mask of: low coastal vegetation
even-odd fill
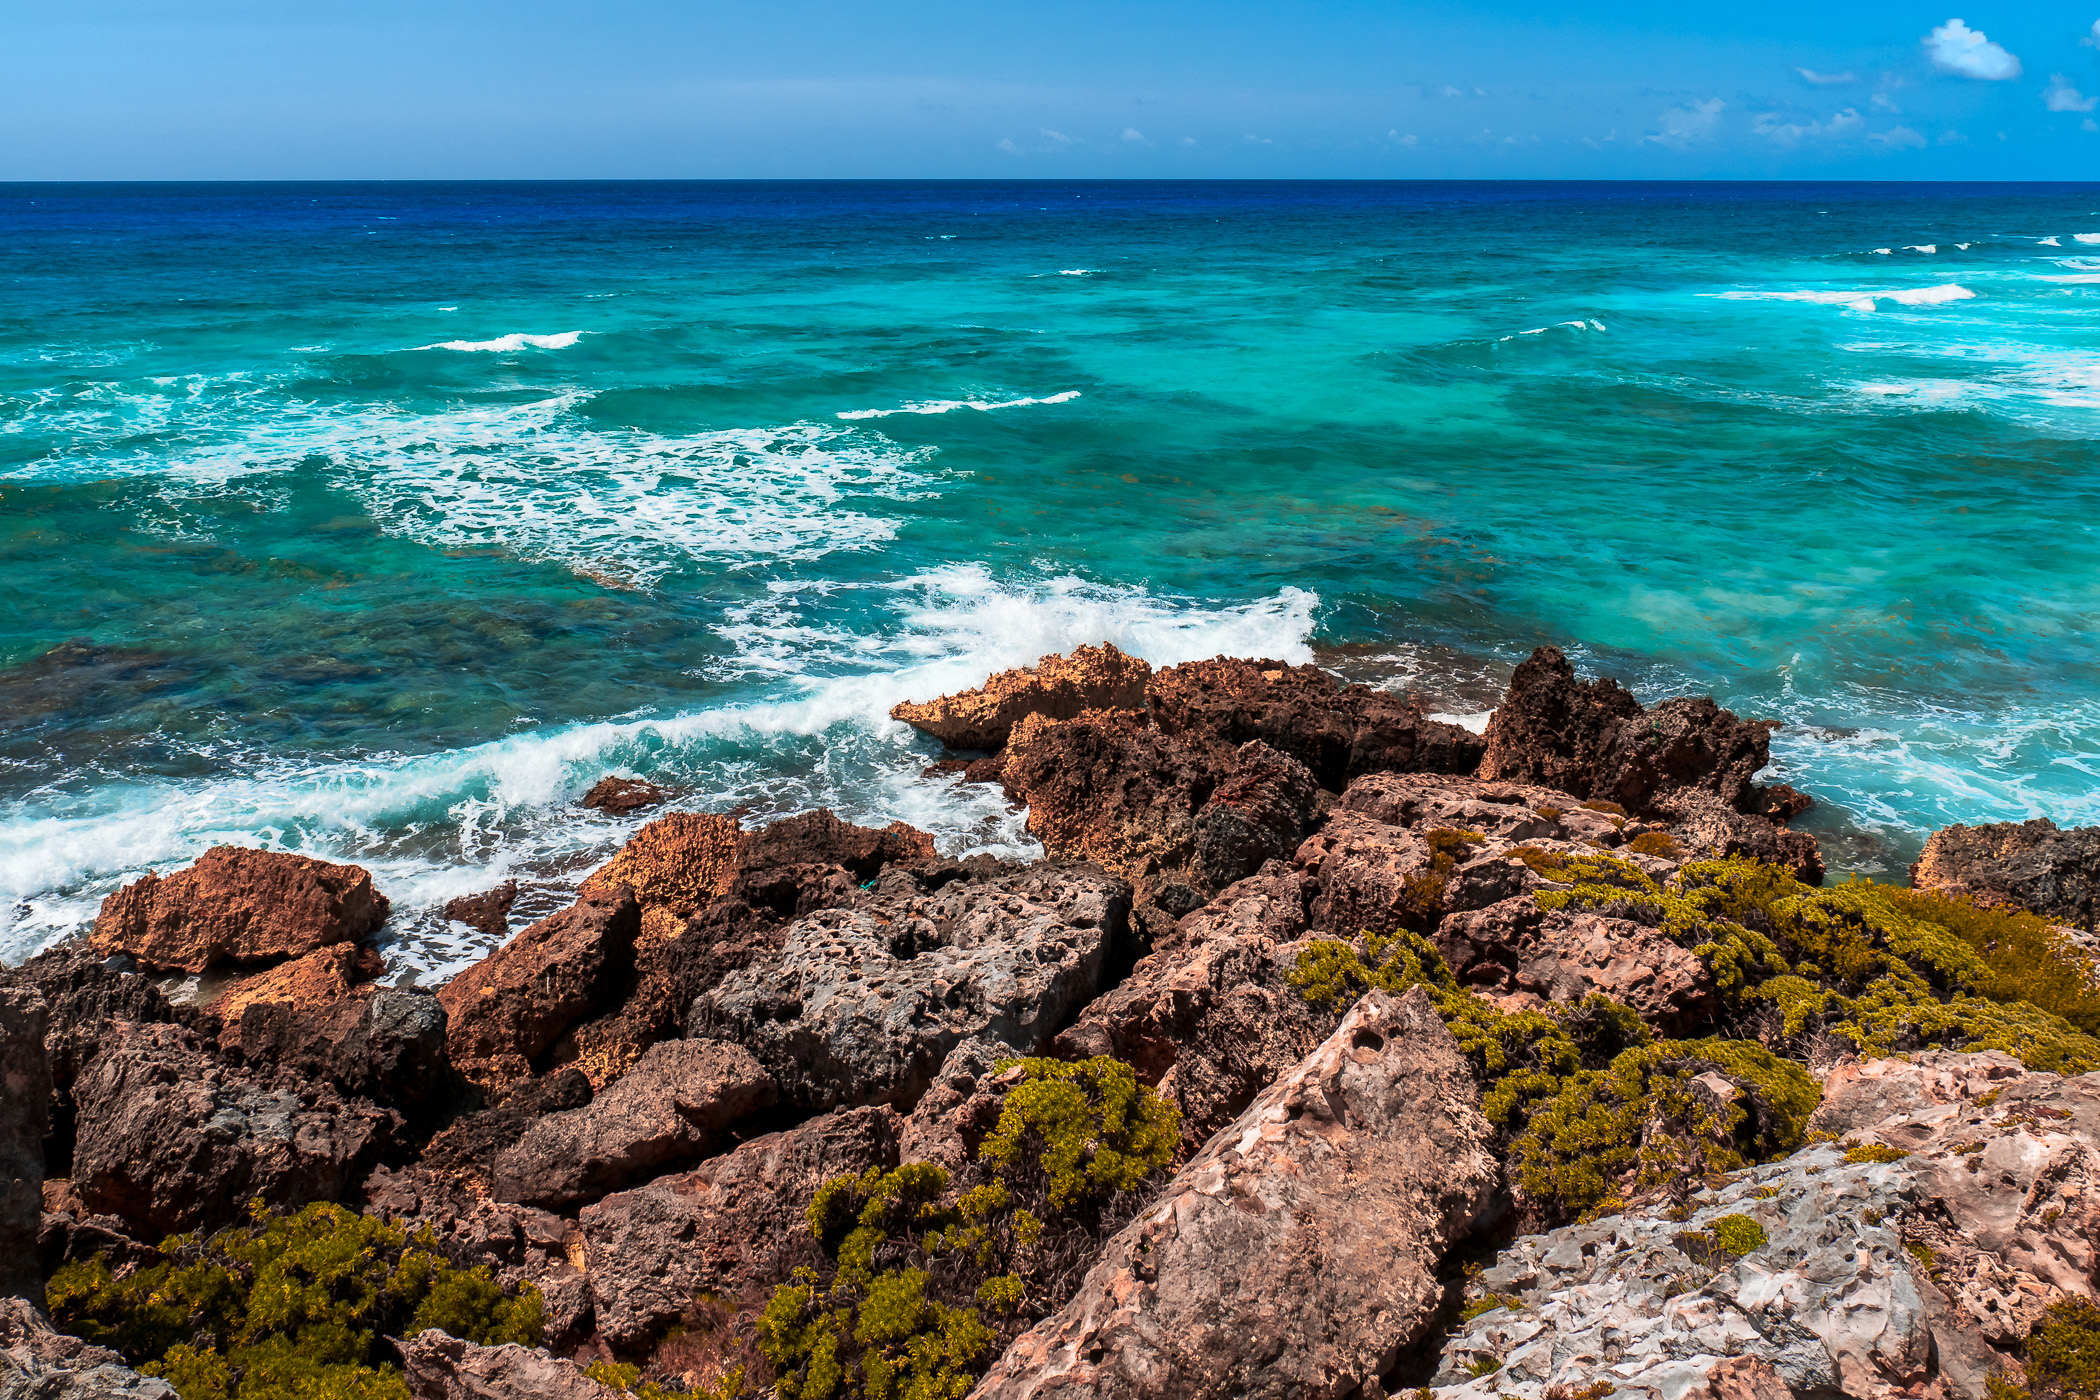
[[[117,1275],[102,1257],[64,1265],[48,1282],[48,1301],[54,1320],[83,1338],[119,1351],[148,1375],[163,1377],[187,1400],[278,1400],[290,1396],[332,1400],[407,1400],[408,1389],[383,1340],[434,1328],[479,1344],[539,1343],[543,1301],[531,1284],[509,1292],[490,1279],[487,1268],[457,1269],[442,1255],[428,1227],[412,1234],[385,1221],[321,1202],[287,1214],[257,1202],[248,1221],[205,1237],[180,1233],[161,1242],[158,1262]]]

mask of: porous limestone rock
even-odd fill
[[[353,942],[377,930],[388,914],[388,899],[374,890],[369,872],[358,866],[338,864],[281,852],[223,846],[210,849],[193,865],[164,878],[151,874],[109,896],[101,905],[90,940],[102,954],[125,953],[147,966],[199,973],[221,963],[251,965],[298,957],[329,944]]]
[[[744,1047],[715,1040],[662,1041],[645,1052],[628,1073],[584,1107],[548,1115],[532,1123],[517,1143],[495,1157],[489,1185],[496,1199],[558,1209],[593,1200],[667,1166],[701,1157],[718,1145],[726,1128],[777,1099],[774,1081]]]
[[[44,1142],[51,1098],[51,1080],[45,1044],[47,1009],[42,997],[30,987],[0,985],[0,1296],[24,1297],[41,1304],[43,1289],[38,1247],[44,1171]]]
[[[615,1008],[628,988],[640,915],[634,891],[622,885],[591,889],[587,881],[585,892],[569,907],[529,927],[497,951],[450,980],[437,994],[447,1016],[447,1049],[453,1065],[469,1079],[495,1092],[544,1067],[546,1052],[562,1034],[581,1021]]]
[[[72,1180],[78,1197],[91,1211],[112,1214],[156,1235],[222,1226],[239,1217],[251,1197],[288,1206],[341,1198],[379,1159],[401,1130],[399,1115],[358,1100],[347,1100],[325,1085],[264,1084],[244,1077],[212,1058],[196,1034],[175,1025],[116,1022],[106,1044],[72,1086],[78,1121]]]
[[[1073,718],[1085,710],[1143,709],[1150,665],[1106,643],[1079,647],[1069,656],[1052,655],[1041,658],[1036,666],[1006,671],[990,677],[982,687],[920,703],[905,702],[894,706],[890,714],[953,749],[998,750],[1006,745],[1015,726],[1027,716],[1038,715],[1057,720]]]
[[[500,940],[507,938],[509,931],[508,917],[518,892],[517,880],[511,879],[492,889],[476,894],[456,897],[445,904],[442,911],[446,919],[466,924],[489,937]]]
[[[1587,798],[1595,787],[1598,755],[1620,722],[1641,713],[1641,704],[1613,678],[1578,682],[1571,664],[1557,647],[1540,646],[1516,668],[1503,701],[1492,713],[1484,734],[1484,752],[1477,773],[1482,779],[1523,782]]]
[[[1258,871],[1266,861],[1290,857],[1303,835],[1314,808],[1315,784],[1304,764],[1254,739],[1233,752],[1230,765],[1195,816],[1188,882],[1200,892],[1216,891]]]
[[[1156,1203],[1112,1240],[1069,1304],[1015,1341],[973,1393],[974,1400],[1195,1400],[1199,1397],[1343,1397],[1378,1379],[1431,1323],[1442,1294],[1435,1275],[1446,1249],[1475,1225],[1494,1195],[1499,1173],[1476,1087],[1460,1049],[1419,987],[1398,998],[1374,990],[1353,1007],[1330,1038],[1277,1082],[1177,1174]]]
[[[1143,715],[1133,711],[1087,711],[1066,721],[1031,715],[1015,727],[1000,771],[1007,797],[1028,807],[1028,829],[1052,856],[1090,860],[1133,881],[1186,870],[1193,851],[1196,815],[1219,782],[1215,767],[1169,736],[1145,727]]]
[[[887,1101],[906,1112],[928,1088],[947,1053],[967,1037],[986,1036],[1026,1053],[1038,1053],[1077,1008],[1093,998],[1129,955],[1130,888],[1125,882],[1087,865],[1047,862],[1024,868],[953,879],[928,892],[914,882],[874,893],[854,908],[823,910],[790,924],[779,949],[756,957],[693,1001],[687,1033],[747,1046],[779,1083],[783,1102],[808,1112]]]
[[[727,891],[734,874],[742,832],[735,819],[717,814],[674,812],[641,827],[611,860],[590,874],[579,887],[580,898],[611,897],[622,885],[631,890],[640,910],[639,935],[648,941],[673,935],[679,925]]]
[[[426,990],[365,985],[347,989],[341,995],[292,998],[256,996],[247,1000],[235,1021],[223,1021],[218,1043],[222,1053],[239,1065],[276,1068],[325,1080],[348,1094],[415,1115],[443,1100],[448,1086],[447,1015],[439,997]]]
[[[670,791],[647,781],[607,775],[596,782],[579,802],[581,807],[603,811],[609,815],[621,816],[662,804],[671,798]]]
[[[1459,984],[1508,1011],[1539,1008],[1549,1003],[1576,1004],[1594,992],[1632,1007],[1651,1028],[1666,1036],[1691,1033],[1708,1022],[1720,1005],[1711,973],[1699,957],[1653,929],[1628,920],[1587,913],[1542,910],[1535,898],[1526,894],[1479,909],[1446,915],[1432,939]]]
[[[177,1400],[177,1392],[164,1380],[143,1376],[125,1366],[119,1354],[58,1332],[25,1298],[0,1296],[0,1396],[10,1400]]]
[[[806,1211],[818,1188],[829,1178],[896,1166],[903,1121],[886,1104],[820,1116],[790,1130],[757,1137],[687,1173],[662,1176],[638,1188],[610,1195],[580,1212],[598,1330],[609,1343],[622,1349],[644,1343],[680,1318],[704,1294],[761,1310],[770,1291],[772,1251],[807,1233]]]
[[[1913,886],[1963,896],[1981,903],[2024,909],[2085,931],[2100,929],[2100,827],[2061,829],[2044,817],[2021,822],[1949,827],[1933,833],[1910,874]]]
[[[433,1329],[402,1341],[401,1348],[406,1384],[413,1400],[621,1400],[621,1393],[591,1379],[579,1363],[554,1356],[543,1350],[512,1344],[490,1347],[468,1342]]]

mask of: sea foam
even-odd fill
[[[876,419],[898,415],[938,415],[964,408],[982,412],[1025,406],[1060,404],[1082,397],[1079,390],[1070,390],[1042,397],[1021,397],[1000,401],[974,400],[932,400],[909,403],[896,408],[848,410],[835,413],[837,419],[850,421]]]
[[[549,334],[514,333],[483,341],[454,340],[416,347],[419,351],[438,349],[467,352],[515,352],[530,348],[551,350],[568,348],[575,345],[583,333],[579,331]]]

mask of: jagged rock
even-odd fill
[[[1143,715],[1127,711],[1088,711],[1067,721],[1031,715],[1013,729],[1001,771],[1004,790],[1013,801],[1028,806],[1028,829],[1053,856],[1090,860],[1133,881],[1187,869],[1194,848],[1196,815],[1210,797],[1221,776],[1214,766],[1172,738],[1143,726]]]
[[[810,1112],[885,1101],[907,1111],[926,1090],[949,1051],[967,1037],[984,1036],[1036,1054],[1079,1006],[1092,999],[1129,952],[1130,891],[1127,883],[1085,865],[1046,863],[1007,873],[952,880],[927,893],[915,882],[874,893],[856,908],[825,910],[793,922],[778,950],[760,955],[693,1001],[687,1033],[746,1045],[778,1082],[784,1102]]]
[[[621,1400],[621,1393],[591,1379],[580,1364],[553,1356],[543,1350],[513,1344],[491,1347],[468,1342],[433,1329],[401,1342],[405,1378],[412,1400]]]
[[[779,820],[744,835],[737,854],[736,872],[726,894],[789,918],[850,902],[859,885],[875,879],[886,866],[935,860],[936,853],[932,836],[900,821],[878,830],[843,822],[827,809],[819,809]]]
[[[1195,819],[1189,882],[1202,891],[1219,890],[1260,869],[1269,860],[1289,857],[1298,845],[1313,811],[1316,787],[1305,765],[1257,740],[1243,745]]]
[[[1572,666],[1557,647],[1541,646],[1516,668],[1502,704],[1493,711],[1484,734],[1484,753],[1477,772],[1482,779],[1524,782],[1587,797],[1596,785],[1598,756],[1619,723],[1642,712],[1639,702],[1614,679],[1577,682]]]
[[[498,939],[506,938],[509,930],[508,915],[517,895],[518,885],[514,878],[495,888],[478,894],[456,897],[445,904],[442,911],[446,919],[463,923],[490,937]]]
[[[374,949],[353,944],[334,944],[225,985],[207,1001],[199,1000],[200,1007],[223,1026],[236,1026],[247,1006],[272,1002],[317,1005],[342,1001],[352,995],[353,988],[380,975],[384,964]]]
[[[616,1348],[642,1344],[679,1319],[699,1297],[710,1294],[761,1310],[774,1277],[772,1252],[809,1230],[804,1214],[818,1187],[833,1177],[896,1166],[902,1121],[889,1106],[859,1108],[819,1117],[790,1130],[758,1137],[686,1174],[660,1177],[644,1186],[612,1195],[580,1211],[599,1333]]]
[[[898,1150],[900,1161],[927,1161],[958,1175],[976,1160],[981,1143],[996,1129],[1008,1092],[1026,1079],[1025,1071],[1017,1065],[1000,1071],[999,1064],[1017,1057],[1013,1049],[993,1040],[974,1038],[959,1043],[945,1058],[934,1081],[903,1124]]]
[[[320,987],[294,998],[248,989],[237,1019],[227,1020],[223,1002],[213,1005],[222,1015],[219,1050],[238,1064],[274,1067],[329,1081],[345,1093],[416,1114],[443,1098],[448,1085],[447,1014],[439,998],[427,990],[365,986],[347,988],[331,997]]]
[[[1339,682],[1315,666],[1222,657],[1165,668],[1153,677],[1146,694],[1156,727],[1200,752],[1227,753],[1257,739],[1305,764],[1320,787],[1339,792],[1353,778],[1375,770],[1471,773],[1481,755],[1481,739],[1460,727],[1428,719],[1417,704],[1394,694]]]
[[[1596,757],[1596,774],[1590,796],[1616,802],[1631,812],[1647,810],[1662,794],[1687,789],[1710,793],[1731,810],[1748,813],[1760,811],[1762,792],[1752,779],[1769,761],[1770,734],[1780,726],[1774,721],[1742,721],[1708,697],[1673,697],[1623,721],[1606,735]]]
[[[1229,888],[1207,907],[1182,919],[1173,943],[1139,961],[1129,977],[1088,1005],[1077,1022],[1052,1042],[1052,1053],[1068,1060],[1104,1055],[1124,1060],[1182,1112],[1182,1155],[1191,1155],[1216,1132],[1242,1113],[1255,1096],[1318,1046],[1332,1027],[1333,1013],[1319,1014],[1287,980],[1298,949],[1288,942],[1305,927],[1302,879],[1278,864]]]
[[[607,775],[596,782],[578,804],[584,808],[605,811],[608,815],[621,816],[662,804],[672,797],[671,791],[646,781]]]
[[[575,1024],[615,1008],[627,990],[640,918],[635,893],[622,885],[594,888],[589,881],[575,904],[527,928],[502,948],[447,982],[437,995],[447,1015],[448,1052],[454,1066],[471,1081],[496,1092],[543,1067],[547,1050]]]
[[[923,704],[899,703],[890,714],[953,749],[998,750],[1006,745],[1015,726],[1027,716],[1038,715],[1054,720],[1070,719],[1087,710],[1141,710],[1144,706],[1146,684],[1152,673],[1148,663],[1108,644],[1078,647],[1070,656],[1045,656],[1033,668],[1019,668],[994,675],[980,688],[938,698]]]
[[[0,1296],[0,1395],[10,1400],[177,1400],[177,1392],[167,1382],[131,1371],[117,1353],[61,1333],[25,1298]]]
[[[499,1105],[462,1115],[431,1138],[420,1157],[421,1165],[485,1189],[495,1157],[518,1142],[536,1121],[547,1115],[587,1106],[594,1096],[590,1078],[571,1065],[552,1071],[544,1077],[517,1082]]]
[[[249,1080],[211,1058],[195,1034],[177,1026],[119,1023],[72,1088],[78,1117],[73,1176],[75,1191],[89,1210],[111,1214],[158,1234],[221,1226],[238,1217],[251,1197],[286,1206],[337,1199],[375,1164],[402,1128],[398,1115],[361,1101],[345,1100],[327,1086],[275,1087]]]
[[[105,955],[122,951],[149,966],[200,973],[219,963],[255,964],[297,957],[329,944],[355,941],[375,931],[387,917],[388,899],[374,890],[367,870],[286,853],[223,846],[210,849],[195,864],[164,879],[151,874],[107,897],[100,909],[91,938],[94,948]]]
[[[1509,1011],[1575,1003],[1596,992],[1633,1007],[1649,1026],[1667,1036],[1691,1033],[1709,1021],[1719,1005],[1712,975],[1700,958],[1658,932],[1631,921],[1589,913],[1544,910],[1528,895],[1444,917],[1432,939],[1458,983]]]
[[[59,1116],[70,1119],[72,1085],[81,1069],[101,1047],[115,1021],[203,1025],[205,1020],[190,1008],[174,1004],[149,978],[113,965],[126,959],[108,959],[93,950],[86,939],[72,939],[46,950],[11,971],[0,971],[0,980],[35,989],[47,1004],[46,1047]]]
[[[647,941],[675,935],[677,927],[727,891],[735,872],[742,832],[734,818],[712,814],[676,812],[643,826],[610,861],[593,872],[579,887],[580,898],[608,897],[622,885],[631,889],[641,908],[640,936]]]
[[[1758,816],[1740,814],[1724,805],[1719,798],[1704,790],[1687,788],[1665,794],[1655,805],[1670,823],[1670,834],[1687,856],[1698,858],[1746,856],[1788,868],[1803,882],[1819,886],[1827,873],[1818,841],[1812,833],[1793,831]]]
[[[1492,1200],[1500,1172],[1467,1061],[1419,987],[1398,999],[1374,990],[1352,1009],[1329,1039],[1261,1096],[1178,1173],[1158,1202],[1112,1240],[1069,1304],[1017,1340],[972,1395],[977,1400],[1134,1400],[1138,1397],[1340,1397],[1379,1380],[1406,1346],[1430,1326],[1442,1294],[1435,1275],[1446,1249],[1475,1225]]]
[[[51,1097],[51,1080],[45,1042],[48,1010],[41,996],[31,988],[0,985],[0,1296],[20,1296],[42,1303],[43,1283],[38,1246],[44,1172],[44,1147]]]
[[[491,1173],[491,1190],[496,1199],[560,1209],[596,1199],[664,1167],[703,1156],[720,1144],[725,1129],[776,1100],[777,1088],[760,1063],[741,1046],[710,1040],[665,1041],[649,1049],[626,1075],[584,1107],[550,1115],[532,1123],[517,1144],[496,1156]]]
[[[1949,827],[1933,833],[1910,874],[1913,886],[1963,896],[1981,903],[2024,909],[2089,932],[2100,928],[2100,827],[2061,829],[2044,817],[2024,822]]]

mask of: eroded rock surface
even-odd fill
[[[1398,999],[1373,991],[1353,1008],[1327,1042],[1282,1078],[1177,1174],[1158,1202],[1112,1240],[1070,1304],[1018,1339],[973,1393],[978,1400],[1339,1396],[1381,1376],[1429,1325],[1442,1293],[1434,1276],[1445,1249],[1474,1225],[1494,1193],[1499,1174],[1473,1077],[1426,994],[1417,989]]]
[[[931,891],[876,892],[854,908],[821,911],[790,924],[780,948],[729,974],[692,1004],[687,1034],[746,1045],[780,1085],[783,1102],[811,1112],[887,1101],[906,1112],[926,1090],[948,1052],[967,1037],[982,1036],[1036,1054],[1078,1008],[1098,993],[1113,966],[1128,955],[1130,894],[1127,883],[1085,865],[1048,863],[981,878],[957,878]]]
[[[1528,894],[1442,919],[1433,939],[1451,972],[1465,989],[1487,997],[1506,1011],[1575,1004],[1596,992],[1633,1007],[1650,1027],[1668,1036],[1695,1032],[1709,1020],[1720,1005],[1711,973],[1697,956],[1658,932],[1631,921],[1587,913],[1542,910]]]
[[[2044,817],[2023,822],[1951,827],[1933,833],[1910,875],[1916,887],[1965,896],[1982,903],[2025,909],[2089,932],[2100,928],[2100,827],[2061,829]]]
[[[649,940],[674,935],[678,926],[727,891],[734,874],[742,832],[735,819],[717,814],[675,812],[644,825],[611,860],[592,873],[579,888],[580,899],[611,898],[622,885],[629,889],[640,906],[639,936]]]
[[[953,749],[998,750],[1006,745],[1015,726],[1027,716],[1038,715],[1055,720],[1069,719],[1087,710],[1143,709],[1146,685],[1152,674],[1150,664],[1106,644],[1079,647],[1069,656],[1045,656],[1034,666],[994,674],[982,687],[938,698],[923,704],[907,702],[896,705],[890,714]]]
[[[607,775],[596,782],[579,802],[580,806],[605,812],[610,815],[621,816],[662,804],[671,799],[670,791],[647,781]]]
[[[10,1400],[177,1400],[177,1392],[165,1381],[143,1376],[125,1366],[119,1354],[58,1332],[25,1298],[0,1296],[0,1395]]]
[[[194,865],[164,878],[151,874],[109,896],[102,905],[91,936],[94,949],[104,954],[122,952],[149,966],[198,973],[222,963],[253,965],[297,957],[331,944],[353,942],[379,929],[389,909],[364,869],[281,852],[222,846],[207,851]]]
[[[406,1383],[413,1400],[619,1400],[621,1394],[589,1378],[580,1364],[550,1355],[547,1351],[510,1344],[488,1348],[431,1329],[404,1341],[401,1346]]]
[[[19,1296],[42,1302],[43,1284],[37,1243],[41,1217],[45,1138],[51,1097],[51,1079],[45,1044],[47,1009],[42,997],[28,987],[0,985],[0,1296]]]

